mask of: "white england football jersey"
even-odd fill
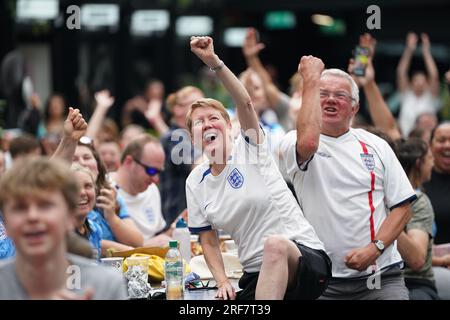
[[[259,145],[253,145],[245,141],[243,136],[239,135],[235,142],[231,156],[222,172],[217,176],[212,176],[208,160],[194,169],[189,176],[186,182],[186,192],[190,231],[194,233],[214,229],[221,229],[232,236],[238,246],[238,254],[245,271],[250,272],[259,272],[262,262],[264,240],[271,235],[280,235],[293,240],[297,240],[304,245],[314,249],[324,249],[313,228],[306,220],[294,197],[288,188],[279,171],[268,149],[266,139]]]
[[[306,217],[315,229],[332,261],[332,269],[333,277],[358,277],[369,276],[366,271],[361,272],[345,267],[344,258],[350,250],[363,247],[370,243],[391,209],[415,198],[415,193],[404,171],[391,148],[384,140],[362,129],[350,129],[347,133],[337,138],[321,135],[318,149],[310,161],[304,162],[299,169],[296,159],[296,130],[289,132],[280,145],[280,152],[285,162],[288,174],[292,181],[300,204]],[[402,261],[394,241],[377,260],[377,267],[382,269]]]
[[[151,184],[145,191],[134,196],[129,194],[122,189],[118,187],[118,193],[124,200],[128,209],[128,213],[144,236],[144,241],[154,237],[156,233],[162,230],[167,225],[161,211],[161,199],[159,189],[155,184]]]

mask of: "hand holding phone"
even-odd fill
[[[353,70],[353,75],[361,77],[365,76],[365,72],[368,62],[369,56],[369,52],[370,52],[369,48],[360,46],[356,46],[354,53],[354,60],[355,62]]]

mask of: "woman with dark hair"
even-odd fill
[[[434,300],[439,299],[435,283],[434,275],[432,267],[432,256],[433,234],[432,229],[434,218],[434,210],[428,197],[422,190],[422,184],[430,179],[433,166],[433,156],[426,142],[419,138],[412,138],[399,145],[398,152],[398,158],[408,176],[412,186],[416,189],[417,199],[412,205],[412,218],[398,238],[398,249],[406,263],[405,274],[405,284],[409,290],[410,300]]]
[[[51,155],[55,151],[63,135],[64,127],[64,121],[68,111],[65,106],[65,100],[62,94],[54,93],[49,97],[45,106],[43,112],[39,125],[37,129],[37,137],[40,138],[46,155]]]
[[[61,137],[63,133],[63,125],[66,115],[65,100],[62,94],[54,93],[48,99],[43,111],[43,120],[40,125],[38,129],[38,136],[43,137],[49,135],[56,135]]]

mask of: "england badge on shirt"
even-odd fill
[[[234,168],[229,175],[227,179],[231,186],[236,189],[242,187],[244,180],[244,178],[237,168]]]
[[[375,167],[375,162],[373,154],[360,154],[362,160],[364,164],[369,171],[373,171]]]

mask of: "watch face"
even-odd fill
[[[384,250],[384,245],[382,241],[375,241],[375,244],[379,250]]]

